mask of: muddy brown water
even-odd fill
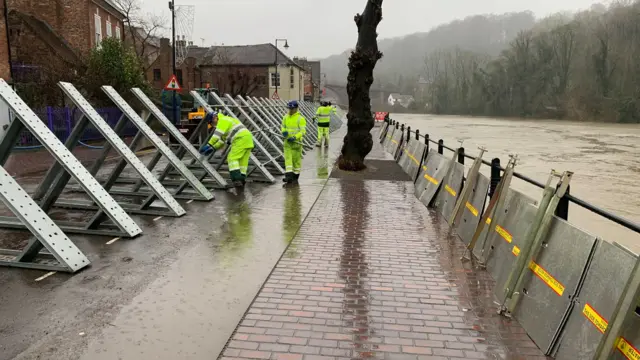
[[[477,155],[479,146],[487,147],[488,152],[483,156],[487,161],[498,156],[504,165],[508,160],[510,154],[518,154],[519,160],[516,171],[544,183],[551,169],[575,172],[570,186],[572,195],[634,222],[640,223],[640,125],[588,123],[546,120],[518,120],[449,116],[392,114],[394,119],[430,135],[433,140],[443,139],[446,145],[456,148],[461,140],[468,154]],[[617,242],[639,253],[640,249],[640,235],[624,228],[575,204],[570,204],[569,221],[584,230],[612,242]],[[543,191],[516,178],[512,184],[513,188],[539,200]],[[483,173],[489,175],[489,168],[483,165]],[[445,150],[445,156],[451,156],[451,152]],[[467,169],[472,161],[467,158]]]

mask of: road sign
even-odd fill
[[[174,75],[172,75],[164,89],[166,90],[181,91],[182,89],[179,83],[178,82],[177,77]]]
[[[275,92],[274,93],[271,98],[275,100],[279,100],[280,98],[277,92],[277,91]]]

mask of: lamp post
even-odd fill
[[[287,39],[276,39],[275,42],[275,64],[274,62],[276,76],[275,77],[274,81],[275,87],[275,91],[274,95],[278,93],[278,85],[280,81],[280,78],[278,68],[278,43],[279,41],[283,41],[285,42],[284,47],[286,51],[289,47]]]
[[[169,9],[171,10],[172,26],[172,75],[175,76],[176,74],[176,49],[177,43],[176,45],[175,26],[175,0],[169,0]],[[177,120],[176,107],[177,106],[176,101],[176,91],[172,89],[172,119],[174,124],[177,124]]]

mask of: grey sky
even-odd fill
[[[357,33],[352,17],[365,8],[366,0],[176,0],[176,5],[195,5],[195,13],[192,39],[196,45],[202,45],[202,37],[206,46],[215,44],[236,45],[274,42],[275,38],[288,38],[290,47],[286,53],[290,56],[305,56],[311,58],[321,58],[341,52],[355,45]],[[495,0],[491,1],[465,0],[385,0],[383,4],[383,20],[379,27],[380,38],[396,37],[416,32],[424,32],[438,25],[475,14],[497,13],[531,10],[539,17],[566,10],[586,9],[599,1],[589,0]],[[165,16],[169,20],[168,0],[141,0],[145,11]]]

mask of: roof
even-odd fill
[[[26,25],[31,29],[31,31],[56,53],[61,59],[70,64],[79,65],[84,64],[80,56],[62,36],[58,35],[52,27],[47,23],[31,15],[12,9],[9,14],[17,17]]]
[[[114,16],[116,15],[120,15],[122,19],[126,18],[126,14],[122,8],[116,1],[112,0],[93,0],[93,2],[99,5],[105,9],[106,10],[111,12],[115,12]]]
[[[276,47],[272,44],[268,43],[266,44],[231,46],[213,46],[208,48],[198,47],[190,47],[188,56],[196,58],[198,66],[218,66],[234,64],[237,65],[270,66],[276,63]],[[302,69],[300,65],[296,63],[277,48],[277,53],[278,65],[292,65]]]

